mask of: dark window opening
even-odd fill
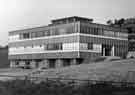
[[[55,61],[57,60],[53,59],[50,59],[49,62],[49,68],[55,68]]]
[[[26,65],[30,65],[30,62],[28,61],[25,62]]]
[[[93,48],[93,43],[88,43],[88,50],[92,50]]]
[[[76,59],[77,61],[76,65],[77,63],[77,65],[82,64],[83,60],[84,59]]]
[[[19,65],[19,61],[17,61],[16,60],[15,65]]]
[[[28,33],[23,33],[22,36],[23,39],[27,39],[30,38],[30,34]]]
[[[70,59],[63,59],[63,66],[65,67],[66,66],[70,66]]]
[[[46,44],[44,48],[48,50],[62,50],[62,43],[52,43],[54,44],[48,44],[46,47]]]

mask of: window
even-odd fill
[[[51,29],[50,32],[51,37],[53,35],[55,35],[55,29]]]
[[[16,60],[15,65],[19,65],[19,61],[17,61]]]
[[[30,38],[30,34],[28,33],[23,33],[22,36],[23,39],[27,39]]]
[[[88,50],[92,50],[93,48],[93,43],[88,43]]]
[[[23,39],[23,34],[21,32],[19,35],[19,39]]]
[[[45,36],[49,36],[49,31],[41,31],[37,32],[32,32],[31,34],[31,38],[41,37]]]
[[[55,50],[55,48],[53,44],[48,44],[47,46],[47,50]]]
[[[36,37],[43,37],[44,36],[44,32],[42,31],[38,31],[40,32],[36,32]]]
[[[48,50],[62,50],[62,43],[55,43],[53,44],[48,44],[46,47],[46,44],[44,48]]]
[[[98,28],[94,28],[93,31],[94,31],[94,35],[98,35]]]
[[[57,32],[58,32],[59,35],[66,34],[67,30],[66,32],[66,29],[62,28],[59,28]]]
[[[89,28],[89,33],[92,34],[93,34],[92,28],[90,26]]]
[[[31,34],[31,38],[35,38],[36,36],[36,32],[32,32]]]
[[[50,36],[50,31],[48,30],[47,29],[44,33],[45,36]]]
[[[94,28],[92,26],[91,28],[91,34],[96,34],[94,32]]]
[[[102,28],[98,28],[99,35],[103,35],[103,29]]]
[[[47,44],[44,44],[44,50],[47,50]]]
[[[30,61],[26,61],[25,65],[26,63],[26,65],[30,65]]]

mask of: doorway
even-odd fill
[[[112,46],[110,45],[102,45],[102,56],[112,56]]]

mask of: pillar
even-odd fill
[[[111,56],[115,56],[115,49],[113,45],[111,51]]]
[[[36,65],[36,61],[32,60],[30,63],[31,68],[37,68]]]
[[[55,65],[56,63],[56,68],[64,67],[63,66],[63,60],[61,59],[57,59]]]
[[[105,54],[105,48],[103,48],[103,56],[107,56]]]
[[[10,66],[11,68],[15,68],[16,67],[15,62],[16,61],[10,61]]]

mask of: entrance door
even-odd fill
[[[111,56],[112,46],[108,45],[102,45],[102,56]]]

